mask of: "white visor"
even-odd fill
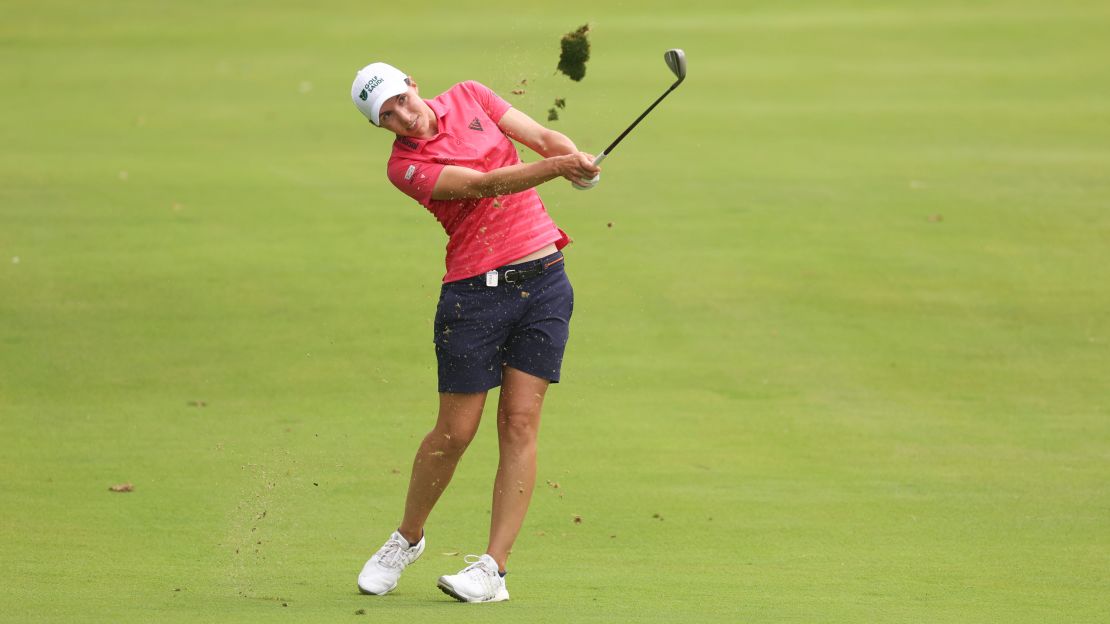
[[[352,85],[351,96],[356,107],[375,125],[379,125],[379,112],[384,102],[391,97],[405,93],[409,86],[406,82],[407,75],[394,67],[385,63],[377,62],[366,66],[357,73]]]

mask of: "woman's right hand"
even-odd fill
[[[558,172],[565,178],[578,187],[591,187],[596,183],[595,179],[600,173],[600,168],[593,164],[594,157],[584,151],[555,157],[558,161]]]

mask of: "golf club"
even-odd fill
[[[657,99],[599,155],[594,160],[594,165],[600,164],[631,131],[668,95],[683,82],[686,76],[686,59],[683,49],[669,49],[664,54],[664,59],[668,67],[678,79]],[[574,187],[580,190],[586,190],[590,188],[600,179],[597,175],[590,186],[582,186],[572,183]]]

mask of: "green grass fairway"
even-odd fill
[[[1110,5],[1092,1],[553,2],[214,2],[12,0],[0,26],[0,622],[21,623],[530,622],[1103,623],[1110,619]],[[357,571],[399,521],[412,454],[433,421],[436,403],[432,324],[446,239],[432,216],[391,187],[383,172],[391,138],[362,121],[347,95],[355,70],[371,60],[387,59],[412,74],[429,97],[466,78],[485,83],[544,122],[555,97],[567,99],[556,128],[597,153],[674,80],[661,56],[670,46],[686,49],[690,76],[607,160],[601,185],[586,194],[559,180],[540,188],[549,210],[576,241],[566,252],[577,303],[563,381],[547,395],[537,494],[510,564],[511,603],[460,606],[435,589],[435,579],[485,547],[496,432],[486,422],[428,527],[429,548],[390,597],[357,594]],[[590,22],[593,55],[582,83],[554,74],[560,36]],[[107,491],[129,481],[134,493]]]

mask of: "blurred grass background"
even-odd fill
[[[50,2],[9,2],[0,33],[0,436],[0,555],[10,575],[0,589],[2,621],[343,621],[364,618],[513,621],[1102,622],[1109,616],[1110,479],[1110,98],[1110,8],[1095,2],[753,2],[368,5],[348,2]],[[349,80],[365,62],[387,59],[415,77],[428,97],[463,79],[480,80],[541,121],[557,96],[568,102],[555,127],[597,153],[673,80],[660,57],[671,46],[687,50],[690,76],[607,160],[602,185],[586,194],[556,181],[540,189],[551,213],[576,241],[567,251],[577,309],[562,383],[549,393],[541,449],[540,486],[510,567],[513,602],[472,613],[435,590],[434,580],[484,545],[496,436],[483,430],[428,526],[429,549],[392,596],[375,600],[355,593],[356,572],[399,519],[411,456],[435,415],[432,320],[446,242],[437,223],[385,180],[390,138],[366,125],[348,101]],[[554,73],[560,35],[590,22],[593,56],[581,84]],[[106,487],[129,480],[136,492],[112,495]]]

